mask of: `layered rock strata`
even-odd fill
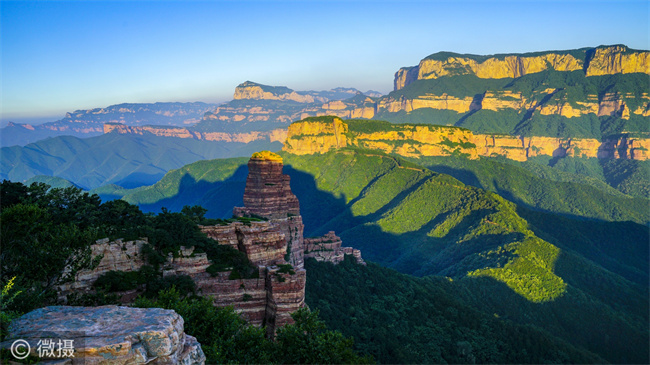
[[[239,216],[244,215],[254,215],[270,219],[283,218],[292,215],[299,215],[299,202],[295,195],[291,192],[290,181],[290,177],[282,173],[283,166],[282,160],[274,161],[268,159],[252,157],[248,163],[248,174],[244,196],[244,208],[235,208],[234,214]]]
[[[102,365],[123,364],[204,364],[206,359],[201,347],[195,338],[185,333],[183,318],[174,311],[157,308],[137,308],[113,306],[85,307],[51,306],[38,309],[28,313],[13,321],[6,341],[1,344],[4,349],[10,347],[14,340],[20,339],[29,343],[32,355],[38,357],[45,355],[39,361],[70,364]],[[39,342],[45,338],[50,338],[56,343],[67,341],[72,351],[71,355],[54,349],[49,357],[46,353],[38,354]]]
[[[282,173],[283,166],[281,158],[277,157],[252,157],[248,163],[249,174],[247,178],[244,196],[244,207],[235,207],[232,212],[236,216],[248,216],[265,218],[283,234],[287,242],[287,257],[290,264],[299,269],[304,268],[303,247],[303,239],[304,225],[300,216],[298,200],[291,190],[289,176]]]
[[[289,176],[282,174],[283,165],[280,156],[270,153],[265,154],[254,154],[248,163],[249,173],[246,185],[244,199],[244,207],[238,207],[234,208],[233,214],[237,216],[255,216],[267,219],[269,223],[279,229],[287,239],[287,259],[292,266],[300,270],[304,267],[304,257],[313,257],[320,261],[341,262],[346,254],[353,255],[359,263],[364,263],[360,251],[347,247],[341,247],[341,241],[333,231],[322,237],[309,239],[309,246],[303,236],[304,226],[300,215],[298,200],[291,191]],[[341,133],[345,133],[341,119],[335,118],[333,124],[324,127],[333,134],[332,141],[342,140]]]
[[[94,282],[101,276],[111,271],[132,272],[137,271],[146,263],[141,253],[142,246],[149,241],[145,238],[126,242],[120,239],[110,242],[108,238],[98,240],[90,248],[90,253],[92,258],[101,258],[97,266],[91,270],[82,270],[76,273],[75,280],[61,285],[58,289],[59,299],[66,300],[66,296],[73,293],[86,293],[92,291]],[[120,293],[126,302],[134,297],[136,290]]]
[[[353,256],[358,264],[366,265],[365,261],[362,259],[360,251],[351,247],[342,247],[342,240],[336,235],[334,231],[330,231],[322,237],[306,238],[304,240],[305,251],[304,255],[306,258],[310,257],[320,261],[331,262],[335,264],[342,262],[346,254]]]
[[[283,142],[286,138],[286,129],[276,129],[269,131],[255,131],[243,133],[207,132],[201,132],[192,130],[188,128],[178,127],[137,126],[132,126],[116,123],[108,123],[103,126],[103,133],[135,134],[137,135],[152,134],[157,136],[183,138],[211,141],[220,141],[231,142],[248,143],[259,140],[269,140],[271,143],[276,141]]]
[[[450,156],[456,154],[462,154],[474,160],[480,156],[502,156],[522,162],[534,156],[573,157],[590,157],[606,159],[622,159],[645,160],[650,159],[650,139],[624,135],[606,138],[602,141],[586,138],[527,137],[496,134],[475,134],[466,129],[454,127],[400,124],[386,124],[386,128],[370,132],[355,130],[339,118],[310,119],[290,124],[288,137],[282,150],[299,155],[304,154],[325,153],[331,150],[349,146],[380,150],[408,157],[431,156]]]
[[[175,254],[170,253],[162,267],[162,276],[187,275],[194,281],[200,295],[212,297],[215,305],[220,307],[231,306],[253,325],[265,326],[269,336],[273,336],[278,328],[292,322],[291,314],[305,305],[306,272],[304,268],[304,258],[305,244],[303,236],[304,227],[300,213],[298,200],[291,190],[289,176],[282,174],[283,166],[281,156],[265,151],[253,155],[249,162],[249,171],[244,198],[245,207],[234,207],[234,215],[266,218],[262,221],[237,221],[226,224],[198,227],[217,244],[227,245],[245,254],[249,261],[258,268],[254,278],[239,278],[230,267],[215,273],[206,272],[211,264],[206,253],[196,253],[193,247],[183,247]],[[141,252],[148,240],[144,239],[125,242],[121,239],[111,242],[107,239],[99,240],[91,247],[92,256],[100,258],[97,266],[76,273],[75,282],[58,287],[61,300],[65,301],[70,294],[81,294],[93,292],[93,284],[101,276],[111,271],[131,272],[140,270],[146,263]],[[359,263],[365,264],[359,251],[348,247],[341,247],[341,240],[331,231],[325,237],[309,239],[309,257],[313,257],[320,261],[341,262],[346,254],[354,256]],[[131,302],[138,293],[137,289],[119,293],[123,302]]]
[[[402,68],[395,74],[394,86],[397,91],[417,80],[432,79],[448,76],[468,74],[487,79],[514,78],[547,70],[564,71],[584,71],[586,76],[612,75],[618,73],[643,73],[650,74],[650,52],[631,50],[624,45],[598,47],[591,49],[583,49],[572,52],[545,52],[541,54],[521,54],[488,56],[466,55],[444,52],[434,54],[420,61],[417,66]]]

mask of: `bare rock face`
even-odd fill
[[[244,253],[253,264],[260,266],[272,265],[285,263],[284,257],[286,252],[286,247],[287,243],[284,234],[275,226],[269,222],[263,221],[259,222],[251,222],[249,226],[239,222],[234,222],[226,226],[200,226],[201,230],[209,237],[215,240],[220,244],[228,245]]]
[[[276,330],[284,325],[294,323],[291,314],[301,308],[305,306],[306,271],[304,269],[284,270],[276,266],[267,268],[266,275],[267,299],[266,316],[266,327],[267,335],[271,337],[275,334]]]
[[[60,299],[64,299],[66,295],[75,292],[86,292],[90,291],[94,282],[101,276],[111,271],[115,271],[130,272],[139,270],[145,263],[141,253],[142,246],[148,242],[146,238],[125,242],[121,238],[110,243],[108,237],[97,241],[91,247],[91,257],[102,257],[97,267],[92,270],[87,269],[78,272],[73,282],[62,285],[58,289]]]
[[[183,318],[174,311],[157,308],[137,308],[113,306],[87,307],[52,306],[38,309],[24,315],[13,322],[8,336],[2,347],[7,348],[17,339],[22,339],[30,343],[31,354],[38,357],[38,341],[48,337],[57,340],[73,340],[71,344],[74,349],[73,357],[65,359],[56,351],[51,361],[57,358],[58,363],[94,365],[131,364],[204,364],[206,359],[200,345],[194,337],[185,334]]]
[[[290,215],[299,215],[299,203],[297,197],[291,192],[290,183],[290,177],[282,173],[283,164],[281,158],[280,161],[254,157],[249,160],[248,165],[249,173],[247,179],[244,197],[244,208],[235,208],[235,215],[255,215],[271,219],[278,218],[285,218]]]
[[[337,264],[344,260],[345,255],[352,255],[358,264],[366,265],[365,261],[362,259],[360,251],[351,247],[342,247],[342,242],[340,237],[336,236],[335,231],[331,231],[322,237],[308,238],[304,239],[305,252],[304,257],[311,257],[319,261],[331,262]]]
[[[591,138],[528,137],[498,134],[475,134],[468,130],[456,127],[438,126],[424,126],[403,124],[393,125],[383,130],[377,130],[372,133],[349,131],[347,123],[334,116],[333,121],[325,118],[319,120],[313,119],[297,122],[289,126],[289,134],[282,150],[297,155],[323,153],[349,146],[378,150],[407,157],[434,156],[451,156],[456,150],[471,159],[477,159],[481,156],[501,156],[518,161],[525,161],[532,157],[543,155],[556,157],[561,156],[590,157],[602,159],[623,159],[646,160],[650,158],[650,138],[638,137],[624,134],[606,138],[601,141]],[[624,111],[629,111],[621,99],[602,100],[601,107],[607,103],[614,103],[601,110],[604,116],[619,112],[625,120]],[[632,112],[638,115],[647,112],[639,109]],[[598,104],[594,104],[592,110],[598,111]],[[500,107],[495,104],[495,110]]]
[[[244,198],[245,207],[234,207],[234,214],[240,216],[255,216],[266,218],[266,221],[242,221],[221,225],[198,227],[217,244],[227,245],[243,253],[258,268],[256,277],[242,278],[230,268],[223,268],[224,271],[208,273],[207,269],[211,264],[206,254],[194,252],[194,247],[181,247],[178,253],[169,255],[162,267],[162,276],[187,275],[193,280],[200,295],[212,297],[215,305],[220,307],[231,306],[250,323],[257,326],[266,325],[267,334],[272,337],[278,328],[293,322],[290,314],[305,306],[306,272],[304,268],[305,247],[306,243],[303,237],[304,227],[300,214],[298,200],[291,190],[289,176],[282,174],[282,158],[274,153],[263,151],[254,154],[249,163],[249,173]],[[145,265],[141,252],[146,239],[126,242],[103,239],[92,246],[93,256],[102,255],[97,267],[77,273],[76,281],[59,288],[60,298],[65,299],[68,294],[92,292],[94,282],[102,275],[110,271],[136,271]],[[349,247],[341,247],[342,241],[331,231],[326,236],[307,240],[307,250],[316,260],[337,263],[343,261],[345,255],[353,255],[359,264],[364,264],[359,251]],[[121,293],[123,302],[132,301],[137,294],[137,289],[127,293]]]

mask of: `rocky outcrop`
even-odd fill
[[[139,135],[148,134],[165,137],[186,138],[210,141],[220,141],[231,142],[248,143],[259,140],[268,140],[271,142],[277,141],[282,142],[286,139],[286,129],[276,129],[269,131],[256,131],[244,133],[206,132],[199,132],[191,130],[187,128],[175,127],[145,126],[128,126],[123,124],[113,123],[109,123],[103,125],[103,133],[135,134]]]
[[[299,215],[299,203],[297,198],[291,191],[289,176],[282,174],[282,160],[278,155],[279,160],[272,160],[267,157],[252,157],[248,163],[248,174],[244,196],[244,208],[236,208],[234,214],[241,216],[245,214],[248,215],[259,216],[271,219],[288,217],[290,215]]]
[[[452,127],[414,125],[396,125],[385,122],[386,128],[375,132],[367,132],[362,129],[356,130],[347,123],[338,118],[327,117],[322,119],[310,118],[290,125],[288,137],[285,143],[284,150],[294,154],[303,154],[324,153],[330,150],[350,146],[372,149],[378,149],[390,153],[395,153],[406,156],[415,157],[422,155],[429,156],[446,156],[456,153],[465,153],[471,158],[479,158],[473,141],[474,135],[467,129]]]
[[[87,269],[77,272],[74,281],[62,285],[58,288],[59,298],[64,301],[66,296],[72,293],[86,293],[92,291],[94,282],[101,276],[111,271],[131,272],[138,271],[145,263],[142,253],[142,247],[149,241],[145,238],[125,242],[121,239],[110,242],[108,238],[97,240],[90,248],[90,253],[92,258],[101,259],[94,269]],[[127,301],[132,298],[135,291],[122,293],[122,297]]]
[[[265,325],[269,336],[273,336],[278,328],[292,322],[291,313],[304,306],[306,275],[304,264],[305,245],[303,235],[304,227],[300,213],[298,200],[291,190],[289,176],[282,173],[282,157],[268,151],[254,153],[248,164],[249,170],[244,197],[245,207],[234,207],[234,215],[242,217],[259,217],[265,220],[252,220],[248,219],[210,226],[198,226],[216,244],[229,246],[243,253],[257,269],[256,274],[243,278],[231,268],[224,268],[220,271],[207,270],[212,265],[205,252],[195,252],[194,247],[182,247],[174,254],[170,253],[162,266],[162,276],[187,275],[193,280],[200,295],[212,297],[216,306],[232,306],[251,324],[259,326]],[[125,242],[121,239],[111,242],[104,238],[91,246],[92,255],[98,259],[96,267],[77,272],[73,282],[59,287],[60,300],[66,301],[68,295],[90,293],[94,290],[93,285],[99,277],[111,271],[133,272],[139,270],[146,264],[142,252],[147,239]],[[322,261],[340,262],[346,254],[354,256],[359,263],[363,263],[360,252],[349,247],[341,247],[341,240],[331,232],[322,239],[311,239],[309,248],[310,256]],[[139,291],[135,290],[119,293],[123,302],[131,302]],[[327,245],[326,242],[336,240],[335,245]]]
[[[628,47],[621,45],[605,47],[599,47],[587,53],[587,58],[588,66],[586,70],[586,75],[590,76],[609,75],[619,73],[650,73],[650,52],[646,51],[638,51],[630,50]]]
[[[32,356],[45,355],[40,361],[54,361],[58,364],[101,364],[105,365],[120,364],[204,364],[206,359],[201,347],[195,338],[185,333],[183,318],[173,311],[157,308],[137,308],[113,306],[85,307],[50,306],[38,309],[28,313],[13,321],[7,339],[1,346],[8,349],[15,339],[21,339],[29,343]],[[50,357],[38,352],[39,342],[46,336],[54,340],[55,346]],[[72,358],[64,351],[58,351],[61,347],[72,349]],[[71,341],[67,347],[64,341]],[[60,346],[58,340],[65,344]]]
[[[351,247],[342,247],[342,240],[336,235],[334,231],[329,231],[327,234],[321,237],[309,238],[304,238],[305,254],[305,258],[310,257],[320,261],[330,262],[335,264],[343,261],[345,255],[349,255],[353,256],[358,264],[365,265],[365,261],[361,257],[360,251]]]
[[[443,53],[433,55],[422,60],[418,66],[418,74],[417,79],[433,79],[445,76],[472,74],[480,78],[516,78],[528,74],[540,72],[549,69],[560,71],[574,71],[583,69],[583,61],[569,54],[549,53],[537,56],[517,55],[497,56],[484,59],[477,57]]]
[[[289,176],[282,174],[283,165],[280,156],[268,152],[263,154],[255,153],[249,162],[249,173],[246,185],[244,199],[244,207],[236,207],[232,213],[236,216],[255,216],[268,219],[268,223],[275,227],[282,232],[287,240],[287,253],[286,258],[292,266],[298,270],[303,270],[304,264],[305,251],[311,251],[314,256],[321,249],[314,245],[308,250],[303,234],[304,226],[300,215],[298,201],[291,191]],[[337,255],[321,256],[321,261],[331,257],[330,261],[336,263],[340,262],[344,254],[351,254],[363,261],[360,257],[360,252],[349,248],[341,248],[341,242],[338,238]],[[332,125],[323,127],[337,135],[343,131],[338,128],[344,124],[339,118],[331,118]],[[320,242],[331,240],[329,235]],[[307,131],[306,126],[302,126],[302,132]],[[334,140],[338,139],[335,135]]]
[[[509,109],[521,114],[538,112],[542,115],[557,115],[569,118],[578,117],[590,114],[597,116],[614,116],[629,120],[630,111],[626,104],[643,104],[633,111],[634,114],[650,116],[650,98],[644,93],[640,98],[633,94],[605,93],[599,99],[598,95],[588,95],[584,100],[570,102],[565,94],[559,93],[560,89],[547,89],[540,92],[534,92],[533,98],[528,99],[519,92],[513,92],[509,90],[489,90],[484,93],[470,97],[457,97],[448,95],[444,93],[440,95],[426,94],[410,98],[401,96],[397,98],[390,96],[381,99],[377,102],[376,113],[394,113],[403,112],[410,113],[418,109],[428,108],[438,110],[447,110],[457,112],[460,120],[462,114],[480,110],[489,110],[497,112]],[[344,110],[330,115],[346,117]],[[368,113],[367,117],[371,118],[375,116]],[[544,100],[545,95],[549,98]]]
[[[248,258],[254,265],[261,266],[268,266],[285,263],[286,246],[287,244],[285,236],[278,228],[267,221],[254,221],[247,224],[240,222],[234,222],[227,225],[205,226],[200,226],[201,230],[209,237],[221,244],[230,246],[246,254]]]
[[[241,84],[236,87],[233,99],[236,100],[248,99],[263,100],[289,100],[301,103],[312,103],[316,101],[324,102],[328,99],[320,97],[315,97],[311,95],[298,93],[286,87],[271,87],[248,81]]]
[[[311,118],[291,124],[283,150],[297,155],[306,154],[322,153],[348,146],[375,149],[408,157],[431,156],[448,156],[456,154],[462,154],[469,158],[474,159],[480,156],[500,156],[519,161],[524,161],[531,157],[544,155],[557,157],[570,156],[576,157],[615,158],[645,160],[649,159],[650,139],[624,135],[606,138],[602,141],[586,138],[524,137],[501,134],[474,134],[466,129],[455,127],[430,126],[386,123],[384,129],[379,128],[372,132],[365,132],[362,126],[356,128],[354,123],[349,124],[337,118]]]
[[[650,52],[631,50],[623,45],[598,47],[594,49],[585,49],[572,52],[549,52],[530,54],[499,55],[491,56],[463,55],[449,52],[442,52],[434,54],[422,60],[417,66],[402,68],[395,74],[394,89],[399,90],[417,80],[434,79],[446,76],[463,75],[468,74],[487,79],[514,78],[547,70],[564,71],[573,71],[584,70],[586,76],[609,75],[619,73],[650,73]]]

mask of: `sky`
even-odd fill
[[[189,101],[222,102],[230,100],[237,85],[248,80],[268,85],[289,87],[295,90],[326,90],[337,87],[353,87],[363,91],[371,89],[386,93],[392,90],[394,73],[401,67],[416,65],[424,56],[441,51],[478,54],[514,53],[581,48],[612,44],[624,44],[635,49],[650,49],[650,2],[646,0],[586,1],[530,1],[524,0],[502,1],[114,1],[2,1],[0,5],[1,120],[37,123],[59,119],[68,111],[101,107],[126,102]]]

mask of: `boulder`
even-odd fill
[[[106,365],[113,364],[204,364],[206,359],[200,345],[194,337],[185,334],[183,318],[174,311],[157,308],[132,308],[111,305],[96,307],[51,306],[38,309],[28,313],[13,321],[6,341],[2,343],[2,348],[10,348],[13,342],[20,339],[29,343],[32,355],[39,357],[43,354],[43,340],[52,339],[55,345],[60,341],[73,341],[67,344],[74,349],[73,357],[64,356],[58,352],[59,346],[53,346],[54,355],[43,361],[61,364],[83,364],[87,365],[100,364]],[[39,355],[39,344],[41,351]]]

